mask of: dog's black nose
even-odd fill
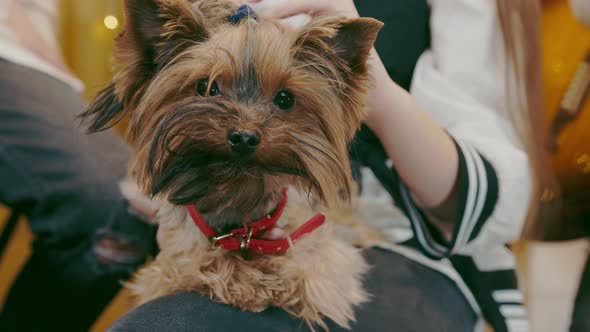
[[[231,130],[228,135],[228,141],[231,147],[232,151],[241,155],[248,155],[254,152],[256,148],[260,142],[259,136],[255,133],[251,131],[245,130]]]

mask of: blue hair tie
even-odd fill
[[[232,24],[236,25],[244,19],[251,18],[255,20],[257,19],[256,14],[252,8],[250,6],[246,5],[241,5],[228,19],[228,21]]]

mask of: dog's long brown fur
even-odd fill
[[[117,41],[117,56],[121,69],[114,79],[94,100],[82,115],[90,131],[104,130],[126,116],[129,120],[127,139],[137,152],[131,166],[131,174],[145,193],[155,198],[163,206],[158,217],[161,252],[152,264],[139,272],[131,285],[141,302],[179,290],[197,290],[216,300],[257,312],[269,306],[278,306],[310,323],[323,323],[322,317],[328,317],[344,327],[353,319],[353,307],[367,300],[360,281],[367,268],[359,253],[324,227],[296,243],[283,255],[254,255],[248,260],[235,253],[213,248],[188,218],[183,204],[196,204],[210,226],[220,233],[252,221],[270,212],[278,203],[282,188],[289,186],[326,205],[351,197],[352,183],[348,158],[348,145],[364,116],[363,105],[368,86],[367,57],[382,24],[372,19],[321,18],[313,20],[300,32],[271,19],[244,20],[235,26],[226,20],[238,7],[231,2],[215,0],[126,0],[127,27]],[[228,131],[248,130],[261,139],[254,154],[247,157],[235,156],[228,143]],[[300,225],[311,212],[311,208],[291,205],[281,220],[286,231]],[[281,110],[273,100],[279,91],[288,91],[296,101],[291,109]],[[208,86],[207,92],[196,92],[199,84]],[[219,86],[219,95],[211,93],[211,86]]]

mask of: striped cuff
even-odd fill
[[[468,256],[456,255],[449,259],[453,266],[460,275],[476,299],[479,306],[485,319],[495,332],[525,332],[529,330],[527,315],[523,302],[523,293],[519,290],[517,276],[514,268],[484,271],[479,268],[481,260],[473,256]],[[513,255],[507,248],[503,253],[495,257],[501,260],[503,255],[507,255],[513,258]]]
[[[436,231],[426,216],[417,206],[402,181],[397,181],[398,185],[397,192],[393,195],[396,202],[409,219],[421,249],[429,257],[438,259],[452,255],[465,246],[477,236],[494,209],[498,196],[498,181],[494,170],[489,162],[467,143],[455,140],[455,144],[459,158],[458,181],[457,185],[459,204],[459,211],[456,217],[453,234],[450,242],[445,241]]]

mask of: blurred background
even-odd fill
[[[70,68],[86,86],[82,93],[85,100],[89,101],[113,75],[112,64],[112,54],[115,38],[121,30],[124,18],[123,11],[123,0],[89,0],[85,1],[71,0],[59,0],[59,40],[65,60]],[[30,254],[31,234],[26,223],[21,219],[0,261],[0,304],[4,301],[10,285]],[[117,318],[130,308],[128,297],[123,291],[106,310],[91,331],[103,331]],[[8,215],[8,210],[0,206],[0,230]]]
[[[112,54],[114,46],[114,39],[122,29],[124,17],[123,12],[123,1],[119,0],[82,1],[70,0],[61,0],[59,13],[60,23],[59,36],[63,54],[69,66],[85,84],[84,98],[88,100],[93,97],[103,84],[112,77]]]
[[[566,0],[545,0],[544,4],[543,27],[543,39],[545,91],[545,116],[549,123],[555,123],[556,119],[565,117],[568,125],[552,135],[552,139],[559,148],[555,150],[552,160],[564,194],[565,209],[572,215],[572,223],[587,221],[590,197],[590,129],[590,103],[588,99],[579,114],[565,116],[559,113],[559,105],[581,61],[590,50],[590,30],[575,20]],[[551,332],[567,330],[573,299],[588,250],[587,240],[573,240],[565,236],[559,242],[542,244],[522,241],[516,245],[520,263],[520,271],[523,277],[532,323],[532,331]],[[88,102],[112,75],[112,55],[114,39],[121,30],[124,18],[121,0],[61,0],[59,10],[60,41],[65,58],[69,66],[85,84],[83,96]],[[0,262],[0,303],[2,303],[9,286],[30,252],[31,235],[25,222],[21,220]],[[93,327],[93,331],[102,331],[130,307],[128,295],[123,291],[107,309]],[[8,215],[8,209],[0,207],[0,230]],[[550,201],[555,193],[548,193],[543,199]]]

